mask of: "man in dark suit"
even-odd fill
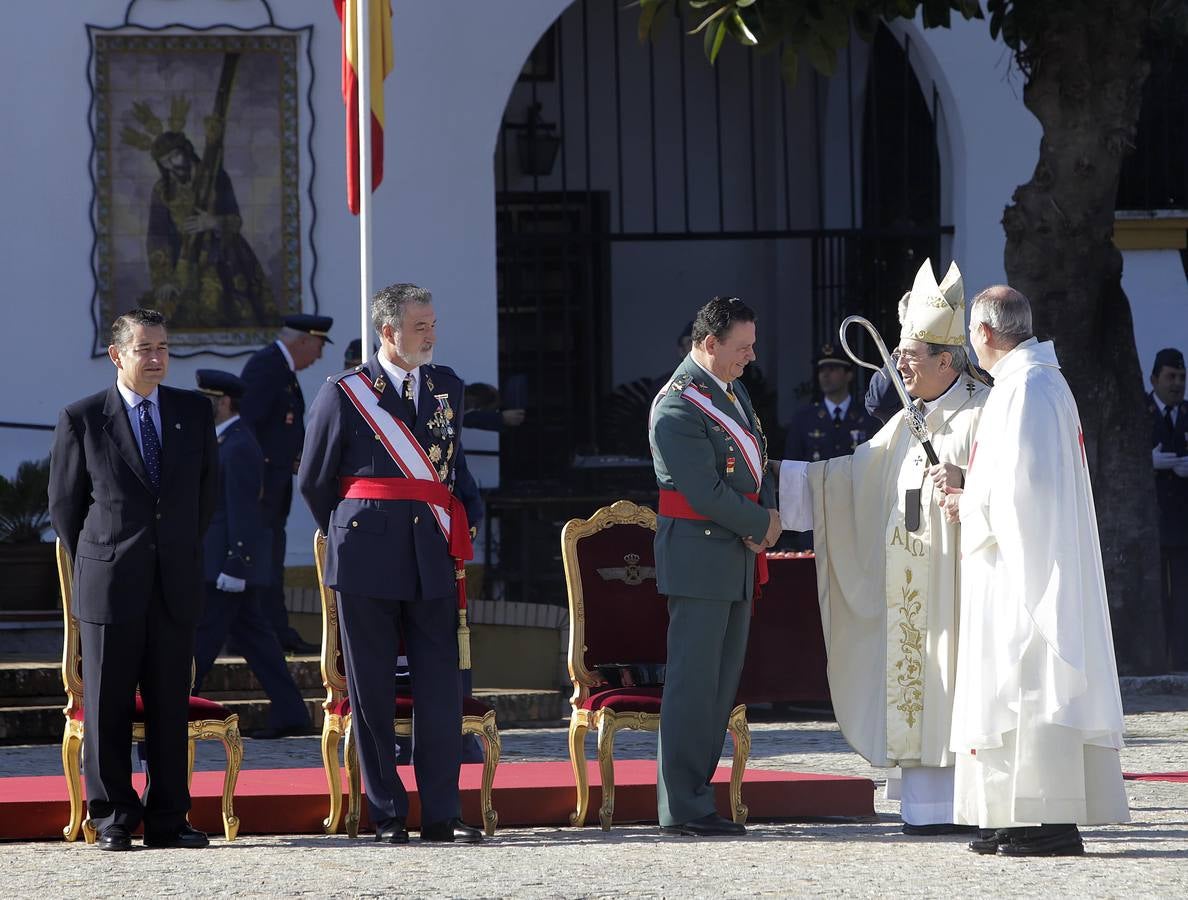
[[[479,842],[482,832],[461,822],[458,787],[461,719],[458,620],[460,564],[472,554],[466,520],[481,511],[458,494],[465,463],[459,438],[464,384],[449,367],[432,364],[436,320],[430,293],[412,284],[397,284],[379,291],[372,300],[372,322],[383,344],[378,355],[366,364],[327,380],[312,405],[298,479],[299,487],[318,525],[327,536],[326,585],[340,592],[339,619],[352,715],[364,786],[377,841],[407,843],[408,796],[395,767],[394,703],[397,656],[402,639],[408,656],[414,695],[414,766],[421,807],[421,840]]]
[[[293,476],[297,470],[304,438],[304,400],[296,374],[321,358],[332,322],[328,316],[301,314],[284,317],[284,326],[277,339],[251,356],[240,374],[247,388],[240,405],[240,417],[252,430],[264,454],[265,474],[263,499],[266,525],[273,533],[269,583],[260,589],[261,604],[284,649],[302,653],[318,653],[318,645],[305,640],[290,626],[284,600],[284,562],[286,550],[286,524],[292,502]]]
[[[1185,363],[1183,354],[1175,348],[1164,348],[1157,353],[1150,378],[1152,390],[1148,395],[1147,404],[1152,424],[1152,454],[1159,510],[1164,612],[1170,666],[1177,671],[1188,671],[1188,405],[1185,401]]]
[[[132,831],[143,821],[146,847],[205,847],[208,838],[188,826],[187,723],[195,627],[202,610],[202,538],[214,510],[217,491],[217,452],[210,404],[193,393],[162,386],[170,361],[164,316],[152,310],[135,309],[114,320],[109,355],[117,370],[116,385],[66,407],[58,419],[52,452],[49,494],[51,522],[74,562],[73,609],[80,622],[84,692],[84,769],[90,818],[99,832],[98,845],[103,850],[130,850]],[[142,699],[149,785],[142,800],[132,787],[130,742],[138,688]]]
[[[267,584],[271,574],[271,531],[263,524],[261,500],[264,469],[263,455],[254,437],[239,416],[239,400],[244,392],[243,381],[232,373],[202,368],[196,374],[199,392],[211,398],[218,448],[220,489],[217,507],[206,535],[204,549],[205,610],[196,634],[194,694],[199,693],[228,634],[233,634],[238,649],[270,698],[269,727],[246,733],[252,738],[273,738],[312,733],[309,713],[285,661],[284,652],[259,603],[258,589]]]
[[[692,327],[692,349],[653,404],[649,434],[659,495],[659,514],[655,544],[658,591],[668,596],[667,664],[658,743],[658,812],[662,832],[691,836],[742,835],[746,828],[717,814],[711,781],[721,754],[725,729],[735,700],[746,649],[752,599],[766,569],[765,549],[776,542],[782,530],[770,479],[766,478],[766,439],[740,379],[746,366],[755,359],[756,326],[753,310],[736,298],[715,297],[699,311]]]

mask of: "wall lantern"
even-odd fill
[[[551,174],[561,143],[561,137],[555,133],[557,125],[541,120],[541,103],[534,103],[529,106],[524,123],[508,123],[507,127],[519,130],[517,137],[517,147],[520,171],[525,176],[547,176]]]

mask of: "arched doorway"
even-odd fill
[[[881,323],[891,342],[899,335],[890,325],[911,258],[939,257],[946,228],[940,218],[934,95],[928,104],[898,40],[882,27],[873,45],[856,45],[831,82],[806,72],[793,90],[780,79],[778,55],[762,57],[729,45],[711,69],[678,22],[653,43],[638,43],[635,12],[612,0],[575,0],[542,37],[507,100],[495,155],[500,383],[504,404],[527,408],[525,425],[501,435],[501,493],[527,497],[582,496],[586,515],[597,501],[655,490],[646,445],[646,408],[655,385],[677,365],[677,336],[696,309],[715,293],[742,296],[761,316],[759,406],[776,453],[780,450],[780,427],[813,388],[811,358],[847,314],[858,311]],[[886,187],[892,171],[904,173],[908,202]],[[827,120],[838,101],[845,111],[842,128]],[[887,148],[876,133],[893,132],[899,137]],[[555,545],[551,527],[565,512],[539,530]]]

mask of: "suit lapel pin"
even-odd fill
[[[430,392],[434,391],[434,384],[430,375],[426,372],[425,380],[425,384]]]
[[[387,385],[382,373],[377,377],[373,383],[373,387],[376,392],[382,394]]]

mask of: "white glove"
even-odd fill
[[[1165,452],[1161,449],[1162,445],[1158,445],[1152,452],[1152,460],[1155,471],[1173,469],[1180,458],[1175,453]]]
[[[1188,478],[1188,456],[1178,457],[1172,468],[1175,474],[1179,477],[1184,478]]]
[[[216,581],[216,588],[221,591],[232,593],[239,593],[245,591],[246,587],[246,583],[245,579],[230,576],[225,573],[220,573]]]

